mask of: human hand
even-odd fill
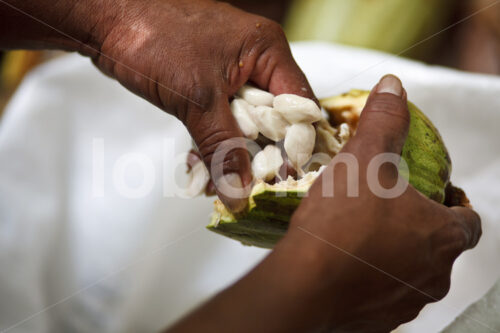
[[[102,71],[121,82],[124,86],[180,119],[186,126],[194,140],[209,171],[215,150],[223,142],[229,139],[243,136],[230,110],[229,100],[245,82],[250,81],[273,94],[292,93],[310,98],[314,96],[305,77],[294,61],[284,34],[278,24],[262,17],[249,14],[223,3],[205,0],[163,1],[159,0],[149,1],[127,1],[111,29],[106,29],[107,34],[101,45],[101,52],[93,55],[94,62]],[[249,192],[252,179],[248,152],[240,147],[229,152],[221,162],[225,181],[234,188],[247,187],[240,197],[235,198],[228,195],[219,179],[213,179],[218,195],[231,210],[240,211],[247,205],[245,194]]]
[[[90,57],[100,70],[119,81],[125,87],[181,120],[190,132],[205,163],[210,171],[217,169],[222,171],[211,175],[219,196],[231,211],[237,212],[245,208],[252,181],[248,152],[241,144],[237,149],[234,144],[221,161],[212,162],[214,154],[222,142],[235,142],[227,139],[244,137],[229,108],[229,100],[247,80],[274,94],[291,93],[314,99],[312,91],[305,77],[293,59],[285,35],[278,24],[268,19],[241,11],[225,3],[211,0],[123,0],[118,2],[109,0],[66,0],[55,3],[47,0],[8,0],[0,3],[0,28],[13,33],[0,35],[0,48],[56,48],[79,52]]]
[[[309,263],[297,271],[297,275],[306,274],[310,276],[299,278],[312,287],[303,287],[310,292],[311,302],[306,307],[304,316],[324,327],[333,328],[342,331],[387,332],[416,317],[425,304],[439,300],[448,293],[453,262],[464,251],[475,246],[481,234],[480,217],[470,209],[463,207],[446,207],[425,197],[411,186],[406,187],[399,196],[387,200],[376,195],[369,184],[375,180],[385,188],[396,188],[404,182],[397,172],[398,161],[382,164],[378,176],[367,172],[370,161],[379,154],[388,153],[400,154],[408,131],[409,117],[405,92],[399,80],[393,76],[386,76],[374,89],[362,114],[357,133],[312,186],[308,194],[293,216],[288,234],[276,248],[276,252],[295,253],[299,250]],[[359,195],[350,198],[347,194],[350,186],[357,186],[351,172],[353,157],[359,165]],[[332,190],[331,195],[324,195]]]

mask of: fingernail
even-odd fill
[[[242,179],[239,174],[235,173],[229,173],[219,178],[216,183],[216,186],[219,196],[230,211],[237,213],[242,211],[246,208],[248,201],[248,190],[243,185]]]
[[[403,96],[403,89],[402,84],[399,78],[393,75],[390,74],[383,77],[378,84],[376,89],[377,93],[388,93],[401,97]]]

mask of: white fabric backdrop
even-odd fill
[[[190,139],[180,123],[127,91],[118,84],[100,74],[88,60],[75,54],[55,60],[35,70],[24,82],[9,105],[0,125],[0,331],[6,329],[10,332],[153,332],[165,326],[245,273],[266,254],[265,250],[246,247],[205,230],[213,199],[199,198],[189,200],[170,196],[174,179],[170,170],[172,157],[189,149]],[[317,96],[327,96],[355,88],[371,88],[384,73],[394,73],[402,78],[410,99],[423,109],[440,130],[454,163],[453,181],[464,188],[483,219],[483,237],[478,247],[459,259],[454,268],[451,291],[444,301],[426,307],[417,320],[399,329],[403,332],[436,332],[445,326],[469,304],[476,300],[489,289],[500,275],[498,257],[500,253],[500,130],[500,77],[469,74],[400,59],[381,53],[320,43],[300,43],[292,46],[296,59],[307,75]],[[139,158],[148,172],[133,163],[126,169],[123,180],[130,188],[151,184],[151,189],[141,198],[129,198],[119,191],[120,180],[112,177],[127,158]],[[182,164],[175,175],[184,178]]]

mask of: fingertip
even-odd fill
[[[244,186],[241,178],[239,174],[235,173],[230,173],[220,177],[220,178],[215,181],[215,185],[217,193],[219,197],[224,204],[231,212],[236,213],[240,213],[247,207],[248,203],[248,197],[250,192],[251,184]]]
[[[400,79],[396,76],[391,74],[387,74],[381,78],[378,84],[376,85],[375,90],[377,94],[386,93],[388,93],[396,96],[403,99],[404,91],[403,85]]]
[[[268,90],[275,95],[285,94],[283,93],[293,94],[314,100],[319,106],[319,102],[314,93],[305,75],[301,69],[297,64],[291,54],[283,55],[282,57],[287,59],[281,59],[277,62],[276,67],[272,72],[269,82]]]
[[[243,211],[246,207],[248,203],[248,197],[250,193],[252,185],[253,177],[251,173],[251,169],[248,152],[244,147],[244,139],[240,140],[231,140],[221,143],[221,155],[215,153],[211,161],[212,165],[211,173],[214,182],[216,193],[224,204],[231,212],[236,213]],[[227,145],[227,148],[222,147]]]
[[[212,196],[216,195],[216,189],[214,184],[212,180],[209,180],[209,181],[206,186],[205,191],[205,195],[208,196]]]
[[[410,118],[406,97],[406,91],[403,87],[400,79],[393,75],[385,75],[371,91],[361,115],[355,140],[360,140],[370,142],[370,146],[374,149],[376,153],[388,152],[400,154],[408,133]]]
[[[466,207],[460,206],[455,206],[450,208],[453,211],[461,218],[466,221],[470,221],[473,223],[477,224],[481,223],[481,219],[478,213],[472,209]]]
[[[229,210],[237,212],[245,208],[248,200],[248,190],[251,186],[252,179],[250,159],[247,149],[247,140],[243,135],[232,113],[226,96],[220,96],[210,107],[202,113],[188,118],[186,125],[194,140],[201,156],[210,173],[217,194]]]

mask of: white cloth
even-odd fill
[[[498,315],[500,308],[500,279],[488,292],[483,298],[469,306],[456,320],[444,330],[443,333],[468,333],[472,332],[477,333],[483,333],[498,332],[500,327],[500,318]]]
[[[170,324],[183,314],[235,280],[257,263],[268,252],[260,249],[248,247],[205,230],[213,199],[199,198],[189,200],[173,196],[172,156],[189,150],[191,140],[180,123],[99,73],[88,60],[75,54],[55,60],[38,68],[28,76],[10,103],[0,124],[0,330],[11,328],[8,332],[152,332]],[[500,252],[500,182],[499,167],[500,77],[469,74],[401,59],[381,53],[321,43],[299,43],[292,47],[296,59],[305,72],[318,96],[327,96],[355,88],[371,88],[383,74],[390,72],[400,76],[405,84],[410,99],[423,109],[440,130],[454,163],[453,182],[464,188],[483,219],[483,238],[478,247],[462,256],[455,264],[450,293],[443,301],[426,307],[419,318],[399,329],[404,332],[434,332],[443,328],[468,305],[485,293],[500,275],[498,256]],[[177,179],[183,178],[183,166],[177,162]],[[122,175],[119,169],[131,161]]]

